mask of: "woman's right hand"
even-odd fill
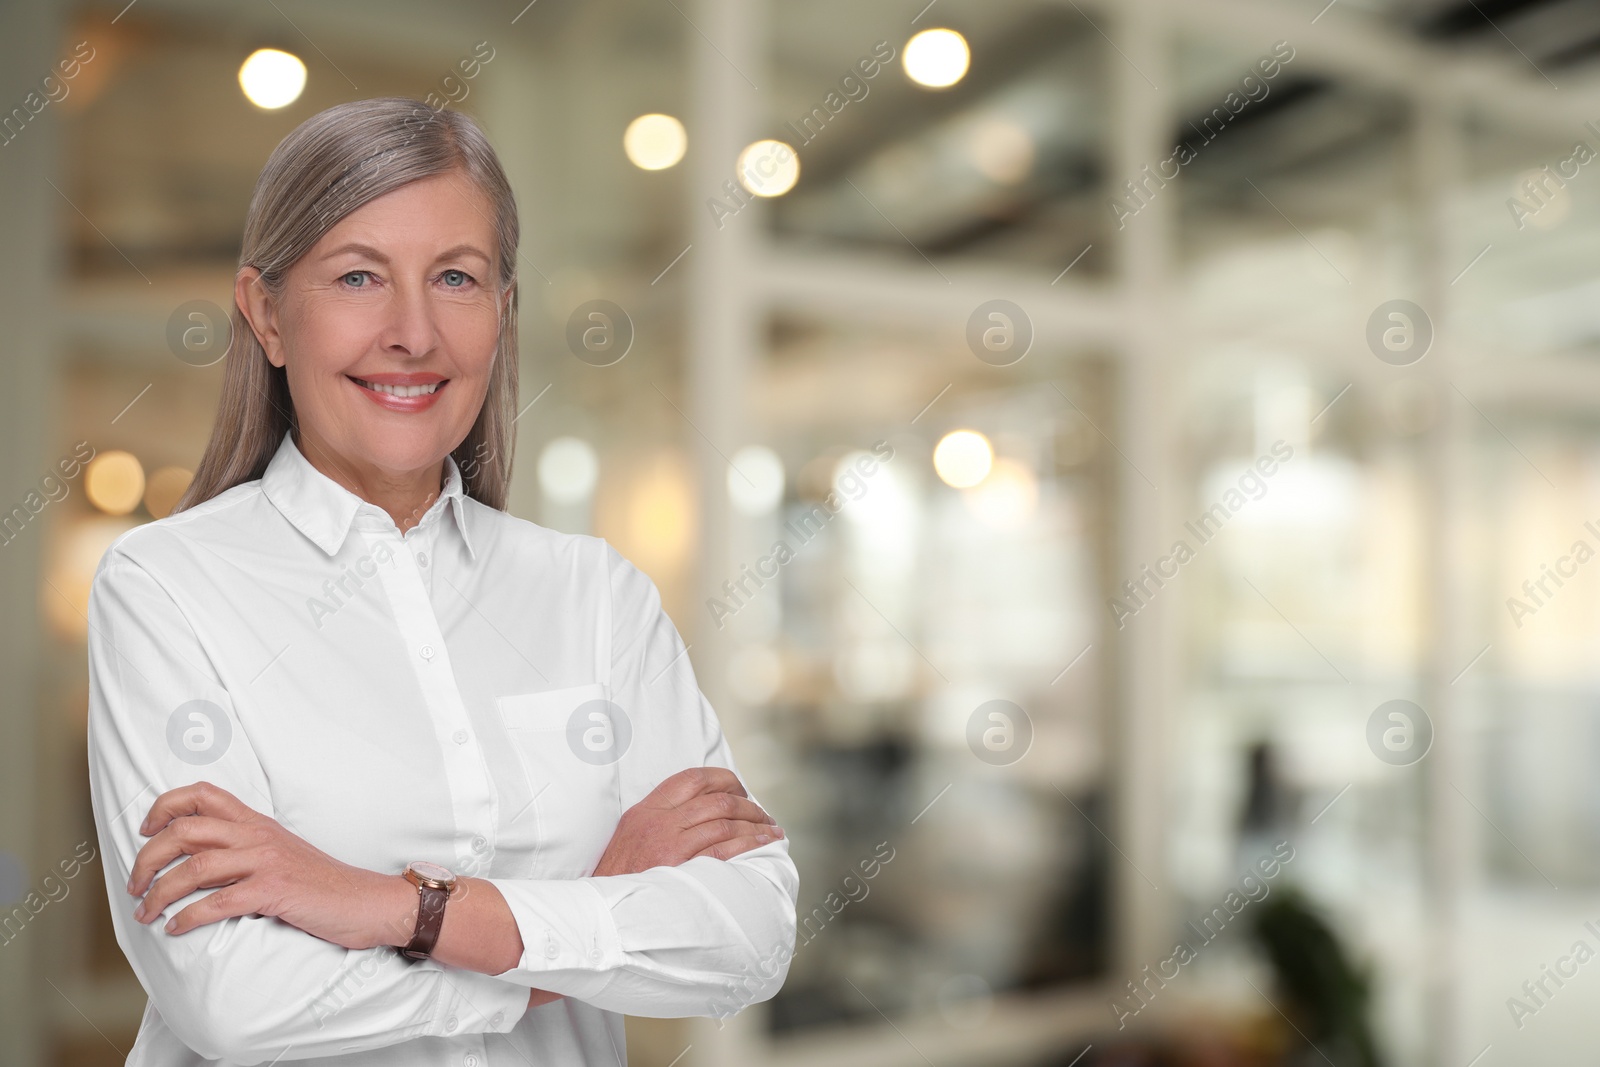
[[[669,777],[623,815],[592,876],[598,877],[642,872],[658,866],[675,866],[700,855],[727,860],[785,835],[772,818],[750,799],[735,774],[719,767],[690,768]],[[562,995],[534,988],[530,990],[529,1009],[561,999]]]
[[[624,813],[611,840],[592,874],[597,877],[641,872],[659,866],[676,866],[694,857],[708,856],[726,860],[782,837],[784,832],[764,810],[751,801],[736,775],[721,767],[688,768],[667,778],[648,795]]]

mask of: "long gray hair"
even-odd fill
[[[461,169],[491,201],[498,248],[499,297],[509,292],[485,401],[470,432],[452,453],[461,469],[466,494],[498,510],[505,508],[511,468],[518,383],[516,263],[520,229],[515,198],[496,154],[480,127],[467,115],[404,98],[380,98],[342,103],[306,119],[273,150],[257,180],[248,209],[239,266],[258,268],[263,285],[275,300],[282,296],[286,272],[343,217],[371,201],[413,181]],[[179,512],[262,475],[287,430],[300,434],[284,368],[273,366],[236,302],[231,314],[231,340],[216,421],[196,475],[174,510]]]

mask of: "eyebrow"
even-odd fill
[[[349,254],[357,254],[386,265],[390,263],[389,258],[377,249],[369,245],[351,242],[340,246],[326,253],[321,259],[328,260],[340,255]],[[440,253],[434,261],[438,262],[460,256],[473,256],[482,260],[487,264],[492,264],[492,260],[488,254],[471,244],[459,244]]]

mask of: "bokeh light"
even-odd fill
[[[623,138],[624,151],[630,161],[639,168],[652,171],[670,168],[682,160],[686,150],[687,140],[684,125],[675,117],[660,113],[649,113],[635,118],[626,128]]]
[[[933,28],[916,33],[906,44],[902,61],[904,69],[912,81],[926,88],[946,88],[960,81],[967,71],[970,63],[970,50],[964,37],[958,32],[945,28]]]
[[[1039,484],[1034,472],[1022,462],[1008,458],[1000,458],[995,461],[987,477],[963,494],[965,502],[970,511],[986,525],[999,530],[1012,530],[1023,526],[1036,512],[1039,499]]]
[[[798,180],[800,167],[797,153],[793,147],[782,141],[767,139],[751,143],[739,155],[735,169],[741,186],[754,195],[768,198],[780,196],[792,189]]]
[[[307,71],[303,62],[294,54],[276,49],[262,48],[252,53],[240,67],[238,79],[245,96],[255,105],[265,110],[279,109],[293,103],[302,94],[307,78]]]
[[[982,121],[974,131],[971,142],[971,152],[975,165],[984,176],[1000,184],[1016,184],[1028,177],[1034,166],[1036,151],[1033,137],[1025,128],[1009,120],[994,118]]]
[[[85,474],[85,492],[92,504],[106,514],[117,516],[129,514],[140,504],[145,492],[145,474],[139,460],[129,452],[117,450],[99,453],[89,465]]]
[[[953,488],[967,488],[981,483],[988,475],[993,464],[994,452],[989,440],[980,432],[968,430],[957,430],[945,435],[936,446],[933,455],[934,469],[942,481]]]
[[[181,467],[165,466],[150,473],[144,492],[145,507],[154,518],[163,518],[170,514],[192,481],[193,472]]]
[[[782,499],[785,483],[785,473],[781,459],[771,449],[761,445],[750,445],[735,452],[727,473],[727,484],[730,500],[735,510],[744,515],[756,516],[772,512]]]
[[[593,493],[598,477],[598,458],[594,448],[585,441],[575,437],[563,436],[550,440],[540,454],[537,466],[539,484],[545,497],[554,502],[564,504],[578,503],[589,498]]]

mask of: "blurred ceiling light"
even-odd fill
[[[1016,184],[1025,179],[1033,169],[1035,154],[1034,139],[1026,129],[1012,121],[1001,119],[986,119],[974,131],[970,147],[974,163],[983,175],[1000,184]]]
[[[143,497],[146,508],[154,518],[160,519],[169,515],[193,479],[193,472],[180,467],[166,466],[152,472],[147,482]]]
[[[983,434],[969,430],[957,430],[945,435],[938,443],[932,456],[936,474],[948,485],[955,488],[966,488],[979,484],[987,477],[993,464],[994,455],[992,446]]]
[[[772,449],[761,445],[749,445],[734,453],[727,475],[727,486],[732,505],[741,514],[755,516],[770,513],[776,508],[783,496],[785,477],[782,461]]]
[[[586,442],[575,437],[566,436],[556,438],[547,443],[540,454],[537,465],[537,475],[542,492],[551,501],[562,504],[578,503],[590,497],[596,485],[598,472],[598,460],[594,449]]]
[[[793,188],[799,177],[799,161],[795,148],[780,140],[764,139],[750,144],[737,156],[736,171],[741,186],[754,195],[765,197],[781,196]]]
[[[946,88],[961,80],[967,71],[970,60],[970,50],[964,37],[956,31],[944,28],[921,30],[906,43],[903,59],[904,69],[913,82],[928,88]]]
[[[634,482],[627,505],[625,540],[633,548],[628,557],[646,571],[674,569],[681,566],[691,547],[696,530],[693,497],[685,466],[678,456],[667,454],[657,458]]]
[[[991,473],[977,486],[966,491],[963,495],[968,509],[986,525],[999,530],[1013,530],[1025,525],[1036,511],[1039,499],[1039,485],[1033,471],[1024,464],[1008,457],[995,460]]]
[[[114,516],[126,515],[138,506],[144,494],[145,478],[142,466],[136,457],[126,451],[112,450],[98,455],[90,464],[85,475],[85,491],[91,503],[101,511]]]
[[[305,65],[296,55],[276,49],[262,48],[252,53],[241,65],[238,76],[242,90],[250,102],[263,109],[270,110],[278,109],[294,102],[301,95],[306,81],[307,73]]]
[[[623,138],[624,149],[629,161],[641,169],[654,171],[670,168],[682,159],[686,150],[686,132],[682,123],[675,117],[660,113],[649,113],[635,118],[626,128]]]

